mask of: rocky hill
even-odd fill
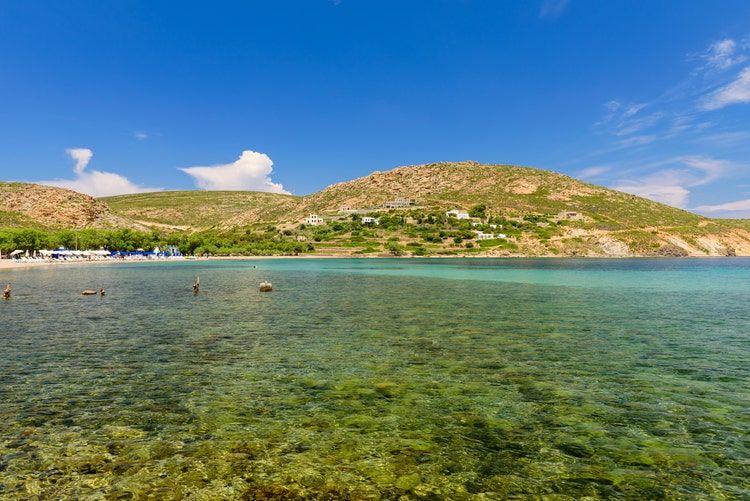
[[[65,189],[22,183],[0,183],[0,226],[5,227],[79,228],[98,227],[118,224],[117,218],[111,211],[107,204],[90,196]]]
[[[532,168],[503,165],[481,164],[470,162],[442,163],[397,168],[386,172],[377,172],[365,177],[331,186],[322,191],[304,198],[302,208],[306,211],[337,211],[341,206],[360,207],[376,207],[396,198],[413,199],[421,205],[444,208],[465,209],[477,204],[484,204],[496,214],[506,215],[544,212],[577,211],[589,216],[606,219],[613,223],[639,227],[659,225],[696,224],[706,218],[629,194],[585,183],[559,173]]]

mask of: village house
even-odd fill
[[[470,217],[467,211],[455,210],[451,210],[446,212],[446,217],[454,217],[458,219],[466,219],[466,220],[470,219]]]
[[[486,233],[479,231],[474,231],[477,235],[477,240],[489,240],[493,239],[506,238],[506,235],[501,233],[499,234]]]
[[[325,224],[325,222],[322,217],[321,217],[316,214],[310,214],[310,217],[306,218],[305,221],[306,224],[314,226]]]
[[[400,198],[400,197],[392,201],[385,201],[385,208],[400,208],[404,207],[413,206],[417,204],[416,200]]]
[[[586,219],[583,215],[578,212],[570,211],[562,211],[557,214],[557,218],[559,219],[572,220],[577,220]]]
[[[364,216],[360,219],[362,224],[371,225],[378,225],[379,223],[379,218],[377,218],[369,216]]]

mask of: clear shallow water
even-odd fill
[[[686,260],[488,260],[458,259],[193,261],[162,263],[60,266],[3,272],[0,282],[13,281],[13,299],[0,302],[0,499],[750,499],[750,259]],[[81,289],[106,287],[106,297],[80,295]],[[273,293],[259,293],[256,285],[266,279],[274,283]],[[190,285],[201,276],[201,292],[194,296]]]

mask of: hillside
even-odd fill
[[[421,206],[442,210],[467,209],[474,205],[483,204],[491,208],[494,215],[553,213],[565,210],[576,211],[609,223],[610,228],[638,228],[658,226],[696,225],[707,218],[632,195],[585,183],[561,174],[532,168],[464,162],[401,167],[330,186],[320,192],[304,197],[257,192],[205,191],[181,191],[126,195],[100,198],[119,216],[142,224],[195,230],[270,222],[299,222],[312,213],[335,215],[344,207],[378,210],[388,201],[398,198],[413,199]]]
[[[344,205],[355,207],[374,207],[394,198],[416,199],[422,205],[450,209],[468,209],[471,205],[483,204],[491,208],[497,214],[507,215],[523,213],[556,213],[560,211],[577,211],[591,217],[630,227],[694,225],[706,218],[632,195],[585,183],[555,172],[516,166],[478,164],[474,162],[432,164],[398,168],[385,172],[377,172],[356,180],[333,185],[318,193],[305,197],[304,208],[311,211],[335,211]]]
[[[112,212],[107,204],[90,196],[65,189],[22,183],[14,183],[0,182],[0,227],[57,229],[70,228],[94,228],[115,227],[129,224],[129,222],[122,220]]]
[[[156,228],[176,231],[203,230],[214,228],[222,228],[283,220],[289,213],[297,213],[301,204],[301,197],[260,192],[224,191],[169,191],[162,192],[104,197],[99,199],[108,205],[114,213],[142,225]]]
[[[558,173],[525,167],[461,162],[402,167],[331,186],[304,199],[304,212],[334,213],[341,207],[378,207],[386,201],[400,197],[417,201],[419,206],[442,210],[467,209],[480,204],[487,206],[487,216],[522,220],[534,215],[545,215],[548,222],[528,226],[512,239],[516,245],[504,248],[488,249],[485,254],[496,255],[668,256],[750,255],[750,230],[747,220],[714,220],[629,194],[585,183]],[[555,221],[553,216],[563,211],[579,213],[583,218],[569,221]]]
[[[264,239],[314,242],[315,253],[343,255],[364,254],[428,255],[569,256],[697,256],[750,255],[750,221],[710,219],[629,194],[588,184],[558,173],[525,167],[460,162],[401,167],[330,186],[306,197],[253,192],[176,191],[106,197],[98,200],[66,190],[14,183],[0,183],[3,196],[0,215],[3,227],[82,228],[128,228],[169,234],[234,233],[235,245],[241,228],[245,236],[262,231]],[[446,210],[478,211],[473,219],[464,221],[446,217]],[[322,215],[328,224],[314,227],[303,223],[310,214]],[[360,223],[362,214],[382,218],[383,224],[371,227]],[[385,203],[403,198],[411,203],[405,207],[386,210]],[[480,242],[476,232],[497,232],[497,238]],[[222,251],[214,245],[204,249],[213,253]]]

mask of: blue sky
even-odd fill
[[[712,217],[750,217],[750,2],[744,0],[305,0],[244,1],[0,0],[0,179],[63,186],[96,196],[177,189],[246,189],[308,195],[336,183],[405,165],[464,160],[534,167],[559,172],[595,184],[626,191]]]

